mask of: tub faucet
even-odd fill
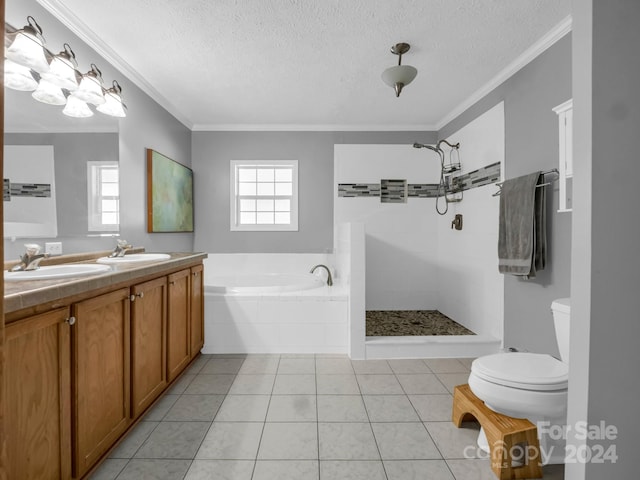
[[[39,264],[42,259],[49,257],[49,253],[40,254],[39,252],[41,247],[37,244],[24,244],[26,250],[24,254],[19,257],[20,263],[11,268],[11,271],[26,271],[35,270],[39,268]]]
[[[128,249],[130,249],[133,247],[125,240],[116,239],[117,245],[109,256],[109,257],[113,258],[114,257],[123,257]]]
[[[333,283],[332,276],[330,271],[328,267],[327,266],[322,264],[319,264],[315,266],[310,270],[310,273],[314,273],[317,268],[324,268],[326,271],[328,276],[327,279],[327,285],[332,287]]]

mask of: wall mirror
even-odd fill
[[[64,252],[88,250],[96,236],[110,236],[118,233],[118,196],[119,119],[96,112],[90,118],[75,118],[64,115],[61,106],[48,105],[35,100],[29,92],[5,88],[4,136],[5,152],[4,192],[5,232],[5,258],[10,259],[23,250],[23,243],[33,240],[42,245],[48,241],[61,241],[73,247]],[[62,48],[68,42],[76,53],[80,71],[89,70],[91,62],[105,62],[76,36],[34,0],[6,0],[6,23],[20,29],[26,24],[27,16],[33,16],[42,28],[48,49]],[[52,150],[52,171],[53,179],[50,197],[37,198],[30,190],[30,184],[47,183],[41,164],[33,161],[33,152]],[[11,207],[7,194],[8,187],[17,195],[14,200],[31,202],[27,209],[15,202]],[[103,206],[107,209],[96,219],[96,214]],[[51,222],[50,228],[41,228],[47,221]],[[95,202],[101,202],[99,210]],[[14,178],[7,179],[9,172]],[[102,196],[96,197],[96,190]]]

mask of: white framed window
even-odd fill
[[[89,231],[119,231],[119,166],[117,161],[87,161],[88,223],[88,227]]]
[[[230,165],[231,191],[230,200],[230,225],[231,231],[298,231],[298,160],[255,160],[251,161],[231,160]]]

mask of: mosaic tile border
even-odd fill
[[[497,182],[500,180],[501,172],[501,167],[500,162],[496,162],[475,170],[461,175],[455,176],[450,175],[446,177],[448,187],[446,193],[455,193]],[[381,184],[354,183],[344,184],[338,184],[338,197],[378,197],[385,195],[382,182],[403,182],[400,180],[381,180]],[[433,198],[438,197],[439,184],[407,184],[407,197],[420,198]],[[406,200],[394,200],[396,204]]]
[[[18,197],[51,198],[51,184],[18,183],[13,183],[8,179],[3,179],[3,201],[10,201],[12,196]]]

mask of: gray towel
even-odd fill
[[[545,188],[535,186],[544,178],[540,171],[531,174],[508,180],[503,183],[500,196],[499,233],[498,245],[499,271],[527,278],[533,278],[538,270],[544,269],[546,262],[546,221],[545,217],[546,203]]]

